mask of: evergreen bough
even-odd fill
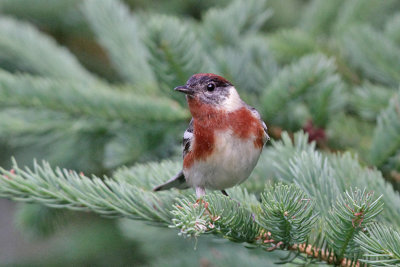
[[[400,195],[383,177],[391,177],[395,182],[399,175],[399,99],[396,90],[399,84],[399,17],[395,11],[399,6],[396,1],[309,1],[300,19],[300,28],[290,27],[270,33],[263,31],[273,13],[268,2],[236,0],[223,7],[209,9],[199,21],[162,15],[133,13],[120,1],[102,1],[86,0],[80,9],[121,79],[111,84],[85,69],[72,53],[29,24],[4,16],[0,18],[0,104],[0,141],[13,149],[21,149],[23,153],[33,147],[51,161],[83,172],[51,167],[46,161],[21,169],[14,159],[11,169],[0,168],[0,196],[20,201],[39,203],[46,206],[29,209],[44,216],[35,225],[40,230],[42,222],[60,216],[47,207],[96,212],[107,217],[123,217],[177,229],[181,235],[198,237],[207,234],[267,250],[289,251],[283,262],[308,263],[320,262],[345,266],[368,264],[378,266],[399,264]],[[246,101],[259,108],[273,135],[282,139],[266,147],[251,178],[240,187],[229,189],[230,199],[214,192],[197,201],[190,190],[153,193],[150,189],[168,179],[180,169],[181,161],[169,160],[113,169],[121,164],[158,159],[173,155],[178,133],[190,117],[185,108],[184,98],[172,93],[172,87],[184,84],[189,76],[199,72],[216,72],[232,81]],[[324,149],[327,142],[344,143],[349,134],[369,149],[370,153],[361,153],[360,158],[349,152],[333,154],[319,151],[308,135],[297,131],[301,129],[322,131],[325,139],[318,143]],[[83,174],[93,172],[113,174],[104,177]],[[356,145],[351,148],[363,152],[366,148]],[[16,3],[9,1],[2,4],[11,6]],[[380,11],[383,16],[370,16]],[[374,132],[373,138],[364,132]],[[365,166],[366,161],[376,167]]]
[[[21,168],[14,162],[13,170],[0,169],[0,196],[19,200],[40,203],[50,207],[95,212],[107,217],[125,217],[177,228],[186,236],[196,236],[209,233],[237,242],[244,242],[267,250],[286,249],[297,252],[308,258],[320,261],[345,265],[350,261],[356,261],[364,255],[363,245],[355,252],[359,232],[374,221],[389,221],[377,216],[382,210],[383,200],[378,187],[373,195],[371,191],[350,188],[343,194],[338,194],[338,202],[326,201],[331,197],[324,194],[319,194],[303,184],[301,176],[293,176],[294,181],[300,186],[279,184],[275,186],[267,185],[265,191],[261,196],[261,202],[257,200],[258,193],[251,193],[242,188],[229,190],[231,198],[213,192],[198,201],[191,192],[175,190],[157,193],[151,191],[152,187],[172,175],[179,167],[179,162],[168,162],[138,165],[129,170],[125,168],[116,172],[113,178],[88,177],[84,174],[60,168],[53,169],[48,163],[35,164],[33,169]],[[312,147],[301,142],[307,137],[300,133],[294,142],[276,142],[269,150],[271,154],[283,149],[296,153],[296,147],[300,149],[303,159],[313,156],[316,152]],[[314,169],[315,161],[293,161],[287,167],[293,171],[305,164]],[[331,189],[318,184],[322,182],[314,179],[309,186],[316,186],[321,192],[328,193]],[[399,243],[386,243],[381,245],[388,250],[395,250]],[[359,177],[369,170],[363,168],[354,160],[352,168],[360,168]],[[321,171],[334,161],[326,157],[323,165],[316,165]],[[340,167],[346,171],[352,167],[344,164],[347,155],[339,156],[343,161]],[[395,193],[391,196],[392,201],[399,202],[400,196]],[[320,253],[315,254],[307,252],[309,246]],[[269,160],[263,157],[259,162],[264,166]],[[339,180],[347,178],[341,175],[329,178]],[[383,180],[376,172],[373,179]],[[326,258],[327,252],[333,256]],[[321,227],[326,222],[328,227]],[[315,202],[319,208],[314,209]],[[244,187],[253,181],[249,180]],[[306,191],[301,190],[302,186]]]

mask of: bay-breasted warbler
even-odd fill
[[[179,86],[174,89],[185,94],[193,118],[183,136],[183,167],[180,172],[165,183],[152,189],[158,191],[173,188],[185,189],[191,187],[195,189],[197,197],[205,196],[205,189],[219,190],[227,196],[225,189],[241,183],[247,179],[256,165],[264,145],[269,139],[266,126],[256,109],[246,104],[239,96],[234,86],[229,81],[222,77],[211,73],[200,73],[192,76],[184,86]]]

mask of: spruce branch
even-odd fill
[[[0,111],[0,139],[7,140],[7,145],[12,148],[18,150],[12,154],[18,158],[22,157],[30,162],[32,157],[45,158],[54,164],[67,166],[74,169],[98,173],[99,165],[103,168],[110,169],[133,162],[139,158],[154,159],[154,155],[162,155],[171,151],[170,144],[176,142],[175,137],[181,129],[181,123],[162,122],[152,123],[144,121],[121,121],[117,119],[110,120],[86,114],[77,114],[69,112],[57,111],[41,108],[25,108],[20,106],[4,108]],[[36,150],[35,154],[28,155],[22,151],[27,150]]]
[[[376,195],[381,195],[385,206],[392,207],[389,209],[385,208],[382,212],[383,219],[380,215],[379,220],[383,220],[392,225],[399,227],[400,225],[400,196],[398,192],[394,190],[393,186],[384,179],[380,171],[362,166],[356,157],[348,152],[341,155],[333,155],[329,157],[329,160],[333,169],[336,170],[334,174],[342,191],[343,191],[350,187],[354,186],[360,188],[365,188],[373,190]]]
[[[169,99],[173,87],[184,84],[189,76],[197,72],[216,72],[233,81],[244,99],[261,101],[264,120],[289,129],[300,129],[309,121],[328,131],[333,128],[347,139],[358,139],[354,147],[360,152],[370,141],[374,121],[378,121],[371,149],[370,161],[386,175],[400,176],[400,92],[394,97],[400,78],[399,15],[391,16],[399,6],[396,0],[308,1],[301,23],[302,29],[296,28],[265,34],[259,31],[271,14],[264,1],[235,0],[225,8],[210,9],[200,22],[155,15],[137,17],[120,1],[105,0],[100,2],[86,0],[81,9],[122,79],[134,86],[125,88],[107,84],[85,70],[69,52],[30,26],[10,18],[0,18],[0,57],[13,68],[38,74],[44,77],[8,73],[0,70],[0,141],[6,140],[8,146],[22,149],[55,162],[46,149],[52,150],[61,165],[88,168],[90,162],[97,161],[95,172],[100,173],[98,166],[114,167],[138,159],[146,161],[163,149],[163,156],[170,155],[172,134],[189,115],[179,103],[185,99],[175,94],[177,102]],[[227,190],[230,197],[207,191],[208,195],[197,202],[192,190],[173,190],[154,193],[150,189],[174,175],[181,169],[181,161],[139,164],[131,168],[121,167],[111,177],[102,178],[34,162],[34,168],[20,168],[14,161],[12,170],[0,169],[0,197],[43,204],[38,210],[43,216],[28,214],[39,231],[43,220],[59,217],[60,208],[94,212],[106,217],[121,217],[179,229],[181,235],[194,237],[207,234],[267,250],[283,250],[289,253],[283,261],[304,264],[323,262],[337,266],[361,266],[366,263],[375,266],[400,265],[400,195],[375,167],[366,167],[351,153],[330,154],[318,151],[305,133],[299,132],[291,136],[284,131],[281,141],[275,141],[262,154],[252,177],[244,185]],[[345,93],[345,84],[339,75],[348,71],[339,51],[343,52],[350,64],[364,76],[349,80],[358,86]],[[313,53],[327,50],[336,59]],[[351,112],[345,115],[341,110],[347,102]],[[278,72],[277,60],[281,64],[291,63]]]
[[[112,120],[84,115],[76,116],[70,113],[60,112],[47,109],[15,107],[11,107],[0,110],[0,140],[7,140],[7,145],[15,151],[13,155],[21,161],[30,162],[32,157],[43,158],[55,164],[82,171],[99,173],[99,166],[108,170],[134,161],[140,158],[154,159],[154,155],[162,155],[171,151],[170,144],[176,142],[175,138],[181,129],[181,123],[162,122],[152,123],[141,121],[125,123],[118,119]],[[27,150],[35,150],[34,154],[23,153]]]
[[[396,70],[400,68],[400,48],[383,34],[374,30],[370,27],[364,26],[355,26],[346,31],[342,39],[342,47],[346,56],[352,65],[361,70],[363,74],[371,79],[385,84],[391,86],[398,86],[400,79],[400,74]]]
[[[330,211],[330,216],[328,216],[326,220],[327,226],[327,238],[330,244],[335,249],[336,262],[341,262],[345,258],[356,258],[360,252],[358,247],[355,242],[355,236],[383,210],[383,202],[380,200],[382,196],[375,198],[373,192],[367,192],[366,190],[354,189],[356,190],[347,191],[342,195],[340,195]]]
[[[171,176],[180,167],[178,162],[168,162],[144,164],[128,169],[124,168],[116,172],[113,179],[107,178],[101,179],[95,176],[89,178],[83,174],[57,168],[53,170],[47,162],[40,165],[35,163],[33,169],[20,169],[14,161],[13,169],[9,171],[0,168],[0,196],[22,201],[37,202],[53,208],[64,208],[82,211],[92,211],[108,217],[125,217],[137,220],[142,220],[166,226],[172,223],[173,227],[179,228],[184,235],[196,236],[209,233],[237,242],[244,242],[263,247],[269,250],[278,249],[286,249],[303,253],[308,257],[333,263],[329,250],[325,245],[319,246],[311,245],[308,234],[316,218],[311,205],[313,201],[308,199],[304,193],[294,186],[279,185],[269,189],[262,197],[262,203],[245,191],[237,189],[231,191],[233,199],[219,194],[211,193],[196,202],[194,195],[187,191],[180,192],[176,190],[155,193],[151,191],[152,187]],[[368,197],[360,199],[370,203],[365,205],[356,201],[350,205],[354,209],[358,204],[365,208],[362,222],[350,218],[350,223],[367,223],[377,214],[379,205],[374,202],[369,202]],[[348,263],[348,259],[342,258],[341,264]],[[268,224],[272,229],[264,229]],[[282,215],[287,218],[282,220]],[[237,200],[246,202],[241,203]]]
[[[274,55],[278,62],[285,64],[298,59],[307,54],[314,53],[318,51],[318,47],[316,43],[310,35],[306,32],[299,29],[284,29],[269,35],[268,36],[268,45],[271,51]]]
[[[400,90],[390,101],[388,107],[381,112],[377,120],[377,126],[374,132],[374,135],[371,147],[370,157],[372,163],[380,168],[386,173],[390,173],[390,171],[400,171],[400,161],[399,157],[400,145]]]
[[[301,28],[310,33],[314,35],[319,35],[323,34],[326,35],[330,33],[338,15],[339,10],[344,1],[343,0],[333,1],[315,0],[311,0],[308,4],[300,20]]]
[[[266,8],[266,0],[259,1],[255,0],[246,1],[242,0],[234,0],[231,4],[224,8],[209,9],[203,18],[202,35],[208,48],[213,49],[217,46],[235,46],[235,44],[239,43],[242,36],[258,31],[259,29],[272,14],[271,10]]]
[[[85,126],[85,131],[90,129],[95,126],[87,120],[73,119],[61,113],[30,109],[12,108],[3,108],[0,112],[0,138],[4,138],[4,140],[8,140],[10,145],[15,145],[22,146],[31,144],[38,141],[37,136],[44,136],[50,144],[52,138],[46,133],[51,133],[55,131],[63,132],[68,131],[68,134],[72,134],[72,132],[81,130]]]
[[[237,202],[237,200],[225,197],[219,194],[209,194],[199,201],[196,202],[194,196],[187,199],[180,200],[172,212],[176,218],[172,219],[173,223],[173,227],[180,229],[180,234],[187,236],[197,236],[207,233],[211,233],[222,236],[232,241],[237,242],[257,243],[270,250],[277,248],[282,249],[291,247],[295,244],[306,242],[312,227],[316,220],[316,215],[313,211],[313,201],[306,196],[300,189],[293,185],[289,186],[280,184],[274,187],[270,187],[262,196],[262,204],[253,201],[251,208],[244,202]]]
[[[187,236],[198,236],[205,233],[212,233],[223,237],[235,242],[241,242],[254,243],[261,230],[259,225],[255,221],[254,214],[241,204],[235,200],[226,197],[220,194],[209,194],[197,202],[193,196],[179,201],[172,212],[174,216],[172,220],[173,224],[172,226],[180,229],[180,234]]]
[[[269,187],[266,192],[261,195],[262,202],[261,213],[257,218],[257,222],[270,232],[270,238],[282,242],[282,247],[287,247],[306,242],[313,226],[316,221],[316,214],[313,210],[314,206],[314,201],[310,199],[307,195],[294,185],[287,186],[287,185],[278,184],[274,187]]]
[[[356,237],[355,242],[357,242],[365,253],[363,257],[364,258],[359,260],[373,266],[396,266],[400,265],[400,233],[391,227],[376,223],[374,223],[367,226],[365,232],[360,232],[358,236]]]
[[[235,200],[236,202],[240,203],[240,206],[244,206],[247,209],[251,211],[256,212],[259,210],[260,204],[259,195],[252,192],[251,192],[244,187],[240,186],[236,187],[234,187],[226,190],[231,199]]]
[[[130,184],[137,186],[146,190],[154,188],[157,185],[165,181],[165,179],[174,176],[182,168],[181,164],[177,161],[173,161],[165,160],[167,161],[155,162],[151,162],[144,164],[138,164],[130,168],[126,167],[121,167],[113,173],[113,179],[118,182]],[[166,192],[161,192],[157,193],[158,195],[179,192],[179,195],[185,194],[188,190],[179,191],[177,190],[173,190]]]
[[[151,180],[152,186],[148,187],[138,184],[131,184],[121,180],[117,181],[106,177],[103,180],[93,175],[91,179],[82,173],[78,173],[69,170],[57,168],[53,170],[49,164],[44,162],[40,165],[35,162],[33,169],[26,168],[21,170],[14,160],[12,170],[8,171],[0,167],[0,196],[21,201],[35,202],[40,203],[53,208],[64,208],[81,211],[92,211],[104,216],[111,217],[120,217],[122,216],[133,219],[147,220],[155,223],[168,224],[171,220],[171,215],[169,209],[175,201],[176,192],[168,192],[168,194],[155,194],[150,190],[154,185],[166,179],[165,175],[170,173],[167,168],[171,167],[171,163],[166,163],[157,167],[159,168],[153,175],[151,172],[146,174],[148,176],[154,175],[164,167],[164,176],[159,176],[155,179]],[[136,177],[135,181],[140,181],[140,177]]]
[[[347,30],[349,26],[354,25],[358,25],[363,23],[367,23],[371,25],[376,26],[382,25],[388,15],[389,17],[393,11],[396,10],[397,1],[393,0],[384,1],[374,0],[354,0],[352,1],[344,1],[340,7],[335,25],[335,30],[339,32]],[[380,16],[376,16],[376,14],[381,14]]]
[[[292,183],[294,177],[292,177],[288,174],[290,166],[290,161],[294,155],[299,155],[303,150],[307,153],[313,153],[315,149],[315,142],[308,143],[308,135],[301,132],[296,132],[293,137],[293,141],[287,132],[283,132],[279,141],[272,140],[272,146],[261,154],[259,161],[253,172],[252,177],[247,180],[243,185],[250,190],[251,188],[253,192],[259,192],[263,191],[265,187],[266,179],[277,179],[285,183]]]
[[[234,84],[237,89],[245,91],[247,93],[252,93],[260,95],[264,89],[271,81],[276,74],[278,69],[277,64],[273,55],[268,49],[266,39],[257,36],[253,36],[240,41],[236,47],[221,47],[213,51],[213,56],[216,60],[217,68],[220,73]],[[247,66],[244,69],[243,66]]]
[[[284,125],[288,129],[297,129],[305,125],[306,121],[311,118],[316,125],[321,126],[325,126],[331,114],[337,112],[344,103],[343,95],[342,91],[344,86],[340,78],[336,73],[336,68],[333,61],[320,54],[312,54],[304,57],[281,70],[271,84],[265,91],[261,98],[264,117],[274,124]],[[303,108],[303,112],[295,111],[298,107]],[[287,109],[287,113],[282,111]],[[294,113],[298,115],[293,117]]]
[[[13,155],[17,157],[21,161],[30,162],[32,157],[45,158],[57,164],[62,164],[71,168],[87,171],[98,171],[99,166],[103,166],[103,156],[102,151],[104,146],[112,136],[114,131],[119,131],[118,123],[107,121],[100,119],[84,117],[77,117],[60,112],[31,108],[11,107],[9,108],[3,108],[0,112],[0,140],[7,140],[7,145],[13,149]],[[34,154],[28,151],[35,150]]]
[[[107,120],[119,120],[134,123],[142,120],[151,121],[161,120],[172,121],[177,121],[187,118],[187,113],[175,102],[165,98],[152,98],[148,96],[142,96],[116,89],[111,90],[110,86],[100,83],[93,84],[88,84],[84,82],[59,80],[35,77],[28,75],[14,75],[0,70],[0,103],[5,106],[13,106],[32,107],[57,111],[61,111],[69,114],[76,115],[90,116],[100,118]]]
[[[391,40],[398,46],[400,46],[400,13],[397,13],[389,19],[386,22],[384,31],[385,35],[386,36]]]
[[[35,1],[35,5],[30,5],[28,9],[24,0],[3,0],[0,4],[0,8],[3,14],[7,14],[29,21],[33,21],[42,27],[50,30],[48,31],[58,30],[61,28],[73,31],[73,27],[81,26],[82,20],[78,17],[77,4],[81,1],[77,0],[63,0],[55,1],[39,0]]]
[[[6,59],[16,65],[16,67],[28,70],[32,72],[46,76],[60,78],[78,80],[82,82],[92,82],[98,79],[82,67],[76,58],[65,48],[61,47],[52,39],[39,31],[29,24],[21,22],[9,17],[0,17],[0,58]]]
[[[349,103],[355,110],[363,119],[371,121],[375,121],[378,115],[383,109],[387,107],[387,104],[392,96],[396,93],[396,90],[380,85],[375,85],[368,82],[364,82],[361,86],[355,87],[351,96]]]
[[[309,195],[315,199],[318,208],[322,208],[321,214],[327,213],[327,209],[338,196],[339,192],[344,192],[350,187],[364,188],[373,189],[376,195],[382,195],[383,201],[393,210],[384,209],[382,213],[384,220],[393,225],[400,226],[400,194],[396,192],[391,184],[385,181],[380,171],[362,166],[357,158],[349,153],[330,155],[325,155],[315,151],[315,143],[308,144],[308,136],[302,132],[298,132],[294,136],[293,142],[287,133],[283,133],[281,141],[272,141],[272,147],[266,150],[261,156],[258,165],[255,170],[256,173],[262,173],[268,177],[273,177],[286,183],[295,183]],[[320,203],[325,203],[324,206]]]
[[[184,23],[176,18],[164,16],[155,16],[150,18],[146,25],[146,30],[145,42],[149,51],[149,62],[161,87],[169,93],[171,88],[185,84],[188,78],[195,73],[206,72],[211,72],[214,68],[213,64],[207,56],[200,42],[198,42],[194,26],[189,23]],[[182,97],[177,98],[176,94],[170,94],[171,96],[182,101]]]
[[[138,19],[131,14],[126,6],[120,1],[105,0],[107,1],[84,1],[82,9],[90,25],[96,34],[99,41],[107,50],[111,58],[113,64],[122,78],[130,83],[137,86],[132,88],[140,90],[143,85],[150,90],[156,91],[154,75],[148,63],[148,52],[143,42],[143,25],[140,25]]]
[[[148,156],[149,150],[154,154],[159,149],[161,144],[166,141],[167,137],[172,133],[174,133],[174,127],[168,127],[168,124],[161,123],[161,125],[154,126],[154,124],[139,124],[134,126],[128,125],[119,125],[109,130],[112,136],[105,146],[104,149],[104,164],[106,168],[112,169],[132,162],[141,158],[145,158]]]
[[[295,186],[287,186],[282,184],[269,189],[263,196],[261,206],[253,207],[252,212],[243,208],[237,201],[225,197],[219,194],[210,194],[196,202],[194,197],[181,199],[172,212],[174,215],[172,227],[180,229],[180,235],[197,237],[203,234],[212,234],[223,237],[235,242],[246,242],[255,246],[260,246],[269,251],[277,249],[285,249],[306,261],[311,259],[318,262],[323,261],[330,264],[335,264],[335,258],[331,250],[325,245],[318,247],[311,245],[308,241],[310,231],[318,216],[313,211],[313,201],[307,197],[303,199],[306,195]],[[339,262],[339,266],[352,266],[354,260],[344,258]],[[289,256],[284,262],[291,262],[294,258]],[[264,228],[268,226],[272,228]],[[297,241],[303,243],[295,243]]]
[[[350,105],[348,107],[353,113],[343,114],[345,113],[340,114],[330,121],[326,129],[328,137],[328,146],[334,149],[341,150],[351,150],[355,149],[359,154],[362,161],[364,161],[369,153],[370,144],[375,126],[374,122],[372,118],[371,112],[372,111],[366,108],[372,108],[373,105],[366,104],[366,106]],[[349,96],[349,102],[356,101],[353,94]],[[355,113],[360,116],[354,116]],[[361,103],[364,100],[360,100]]]
[[[326,207],[330,207],[340,191],[334,176],[334,170],[327,159],[323,157],[320,153],[316,152],[309,154],[304,152],[299,155],[295,155],[290,161],[289,171],[286,175],[286,177],[293,177],[296,184],[310,196],[316,200],[318,210],[322,215],[327,216],[327,211]]]
[[[15,140],[15,145],[22,146],[34,143],[42,143],[36,138],[43,137],[43,144],[49,144],[56,139],[74,135],[85,132],[94,134],[96,132],[108,131],[106,130],[115,126],[104,120],[97,120],[93,118],[89,119],[85,117],[77,118],[61,112],[31,108],[11,107],[1,109],[0,114],[0,137],[9,140],[12,144]]]
[[[300,188],[309,196],[315,199],[317,209],[320,214],[326,216],[328,211],[326,207],[330,207],[338,195],[340,191],[335,178],[334,168],[333,170],[328,159],[318,152],[314,150],[314,144],[308,145],[307,135],[300,133],[296,133],[294,143],[290,139],[286,132],[283,136],[283,142],[273,142],[273,148],[266,151],[260,159],[261,165],[265,162],[266,166],[271,170],[266,170],[267,173],[271,172],[275,178],[286,183],[295,183]]]

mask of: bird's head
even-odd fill
[[[241,106],[242,102],[234,86],[229,81],[222,77],[215,74],[209,73],[199,73],[191,76],[185,85],[176,87],[175,90],[186,94],[188,101],[195,100],[200,103],[210,105],[216,108],[220,109],[224,109],[228,111],[234,110],[240,106]]]

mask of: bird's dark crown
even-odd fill
[[[221,76],[211,73],[198,73],[200,74],[195,74],[189,78],[186,85],[189,87],[194,88],[198,86],[205,85],[211,82],[213,82],[214,83],[216,87],[225,87],[232,86],[232,83],[231,83],[227,80]]]

